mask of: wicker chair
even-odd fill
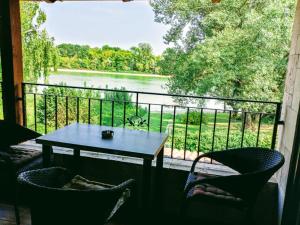
[[[0,120],[0,134],[1,132],[0,141],[0,169],[1,189],[1,200],[9,201],[14,203],[15,208],[15,212],[17,224],[19,224],[19,216],[17,204],[16,189],[16,181],[18,174],[24,171],[32,169],[39,168],[42,166],[42,161],[41,152],[33,150],[17,149],[13,149],[9,146],[20,144],[22,142],[37,138],[40,134],[19,125]]]
[[[218,206],[222,206],[225,208],[234,208],[241,212],[244,220],[243,224],[254,224],[252,216],[253,212],[253,207],[260,191],[272,176],[284,163],[284,158],[282,154],[273,150],[262,148],[242,148],[238,149],[232,149],[224,151],[212,152],[204,154],[196,158],[193,163],[185,187],[182,208],[182,214],[184,219],[186,217],[190,204],[200,202],[205,209],[205,204],[211,204],[213,207]],[[222,176],[218,176],[206,175],[195,172],[196,163],[202,158],[209,158],[218,162],[238,172],[238,175]],[[220,219],[215,213],[215,217],[210,217],[210,220]],[[225,211],[220,210],[222,215]]]
[[[54,167],[44,169],[29,171],[19,174],[18,181],[21,187],[24,191],[28,204],[31,210],[32,225],[72,225],[79,224],[96,225],[104,224],[121,196],[125,191],[132,190],[134,186],[134,180],[128,180],[119,185],[99,190],[86,190],[66,189],[62,187],[70,181],[75,175],[61,167]]]

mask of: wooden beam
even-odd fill
[[[20,9],[20,5],[19,0],[0,0],[0,40],[1,52],[2,74],[2,81],[3,79],[2,87],[3,105],[4,119],[11,122],[15,122],[19,124],[23,124],[22,102],[20,100],[22,97],[23,67],[22,62],[22,49],[21,30]]]

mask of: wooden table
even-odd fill
[[[37,143],[42,144],[44,166],[46,167],[50,165],[50,161],[52,149],[52,146],[64,147],[74,149],[74,156],[77,160],[80,156],[80,150],[120,155],[141,158],[143,159],[142,193],[142,199],[143,207],[150,207],[151,169],[152,161],[157,157],[156,165],[155,192],[156,197],[161,195],[159,193],[161,189],[161,177],[163,165],[164,149],[164,145],[167,140],[168,135],[164,133],[154,132],[150,132],[111,127],[95,125],[74,123],[51,133],[40,137],[36,139]],[[101,133],[104,130],[114,130],[114,137],[111,139],[101,139]]]

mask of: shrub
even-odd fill
[[[189,113],[188,124],[193,125],[200,125],[201,116],[201,112],[199,111],[193,111]],[[186,113],[181,115],[180,116],[180,122],[184,124],[186,124],[187,117]],[[206,115],[203,111],[202,120],[202,124],[207,124],[208,122],[208,118],[207,113]]]
[[[212,150],[213,134],[211,130],[205,130],[201,132],[200,139],[200,152],[208,152]],[[214,143],[214,151],[222,150],[226,149],[227,133],[225,129],[220,129],[215,132]],[[199,132],[188,132],[186,142],[186,151],[198,151],[198,144]],[[180,150],[184,150],[185,140],[185,129],[175,129],[174,142],[174,148]],[[229,137],[228,148],[237,148],[241,147],[242,133],[239,131],[231,131]],[[257,137],[257,133],[250,130],[246,130],[244,136],[243,143],[243,147],[251,147],[256,146]],[[259,140],[259,146],[269,148],[271,144],[271,134],[265,133],[261,133]],[[169,148],[171,145],[172,137],[171,135],[167,144]]]
[[[127,92],[120,92],[117,90],[126,91],[125,87],[121,87],[120,89],[116,88],[114,88],[115,92],[110,91],[106,91],[104,94],[104,100],[115,101],[117,103],[121,103],[125,101],[126,102],[131,102],[132,98],[132,94],[130,94]],[[106,88],[108,88],[107,85]]]

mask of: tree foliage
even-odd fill
[[[24,77],[26,81],[37,82],[38,78],[43,77],[45,78],[48,74],[49,69],[52,67],[56,68],[58,60],[57,50],[54,46],[54,39],[48,36],[47,32],[42,26],[46,20],[46,15],[41,9],[38,3],[30,2],[21,2],[21,18],[22,36],[23,58],[23,65]]]
[[[236,0],[228,1],[224,0],[218,4],[214,4],[209,0],[153,0],[152,4],[155,14],[156,21],[171,26],[164,38],[167,43],[173,43],[175,47],[164,52],[161,66],[163,71],[173,72],[173,76],[169,81],[168,88],[171,93],[204,95],[208,94],[226,97],[265,100],[280,100],[283,92],[283,82],[286,69],[292,20],[294,13],[294,0],[246,0],[242,1]],[[232,107],[246,109],[253,107],[250,103]]]
[[[60,60],[59,66],[63,68],[82,69],[98,70],[115,71],[134,71],[150,73],[159,73],[159,69],[158,62],[159,58],[153,54],[152,48],[149,44],[145,43],[140,43],[137,47],[133,47],[129,50],[125,50],[117,47],[113,47],[105,45],[101,48],[96,47],[92,48],[86,45],[62,44],[58,45]]]

